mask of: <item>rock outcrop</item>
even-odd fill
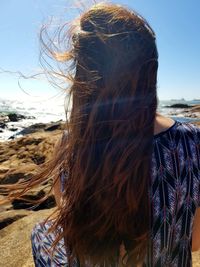
[[[23,214],[24,218],[19,219],[11,224],[0,231],[0,267],[34,267],[32,255],[30,236],[31,238],[31,232],[33,228],[36,223],[45,219],[53,212],[53,208],[48,210],[44,210],[35,212],[32,212],[28,215]]]
[[[200,125],[200,105],[188,106],[190,105],[184,104],[174,104],[170,106],[166,106],[171,109],[172,109],[169,113],[169,115],[175,116],[179,116],[180,112],[180,108],[181,110],[181,116],[183,117],[195,119],[198,121],[194,122],[195,123],[198,125]]]
[[[31,177],[37,172],[38,166],[47,161],[51,158],[55,145],[60,138],[62,134],[62,130],[58,129],[57,128],[45,131],[46,125],[41,132],[41,129],[37,132],[30,134],[24,136],[13,140],[0,143],[0,184],[13,184],[17,182],[21,179],[27,179]],[[16,216],[16,210],[27,209],[37,210],[48,209],[55,207],[55,198],[51,193],[44,202],[38,205],[33,205],[22,199],[17,199],[10,203],[4,206],[0,206],[0,211],[14,210],[13,213],[15,218],[19,218],[21,216]],[[28,192],[23,196],[27,200],[38,200],[45,196],[49,191],[51,185],[47,183],[47,184],[39,186]],[[9,224],[13,222],[13,218],[10,217],[10,211],[9,213],[4,213],[4,217],[8,214],[8,220],[4,219],[2,223],[0,218],[1,227],[4,227]],[[0,189],[0,199],[4,198],[6,196],[1,195],[4,192]],[[51,124],[54,128],[55,123]]]

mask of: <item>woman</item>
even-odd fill
[[[156,89],[158,58],[154,32],[146,21],[139,15],[123,7],[112,4],[98,4],[89,9],[79,18],[79,28],[75,28],[72,34],[72,49],[60,55],[51,53],[58,60],[66,61],[72,60],[75,68],[73,82],[71,89],[72,103],[71,115],[67,130],[64,135],[53,160],[42,174],[29,182],[27,189],[40,182],[46,181],[48,173],[54,176],[54,191],[58,206],[57,216],[51,221],[35,225],[32,234],[33,254],[36,266],[149,266],[178,266],[191,266],[191,251],[200,248],[200,218],[198,208],[200,204],[200,130],[191,124],[180,123],[157,113],[157,102]],[[55,252],[52,256],[48,249],[53,247]]]

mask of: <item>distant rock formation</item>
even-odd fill
[[[193,106],[186,104],[181,103],[178,103],[174,104],[171,105],[165,106],[167,108],[182,108],[180,109],[184,108],[183,109],[187,108],[191,108]]]

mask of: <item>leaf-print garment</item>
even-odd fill
[[[183,123],[176,121],[173,126],[165,131],[154,136],[153,150],[150,183],[149,194],[151,202],[151,239],[149,243],[148,253],[144,261],[143,267],[192,267],[191,251],[192,239],[192,229],[195,211],[200,205],[200,129],[192,124],[188,123]],[[32,248],[34,260],[37,267],[46,266],[68,266],[67,254],[63,246],[64,242],[61,240],[58,245],[56,254],[51,261],[47,250],[51,245],[54,239],[53,234],[44,235],[50,225],[46,224],[45,227],[38,223],[33,229],[31,238],[32,242]],[[74,260],[74,267],[79,267],[78,261]],[[63,184],[64,177],[62,176],[61,184]]]

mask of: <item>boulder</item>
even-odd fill
[[[63,121],[61,119],[60,121],[47,123],[37,123],[25,128],[26,129],[21,130],[17,135],[25,135],[38,132],[51,131],[59,130],[64,129],[64,125],[65,125]]]
[[[6,123],[2,122],[0,122],[0,128],[5,129],[7,127]]]
[[[10,121],[15,122],[16,122],[22,119],[23,119],[27,118],[23,115],[15,113],[11,113],[7,115],[9,116],[8,117]]]
[[[58,123],[54,123],[49,126],[48,126],[43,130],[48,131],[52,131],[57,130],[62,128],[62,124],[60,122]]]
[[[38,123],[34,124],[30,126],[25,128],[18,133],[18,135],[25,135],[37,132],[43,131],[47,126],[47,124],[43,123]]]
[[[14,132],[18,130],[18,128],[12,127],[14,128],[10,128],[7,130]]]

